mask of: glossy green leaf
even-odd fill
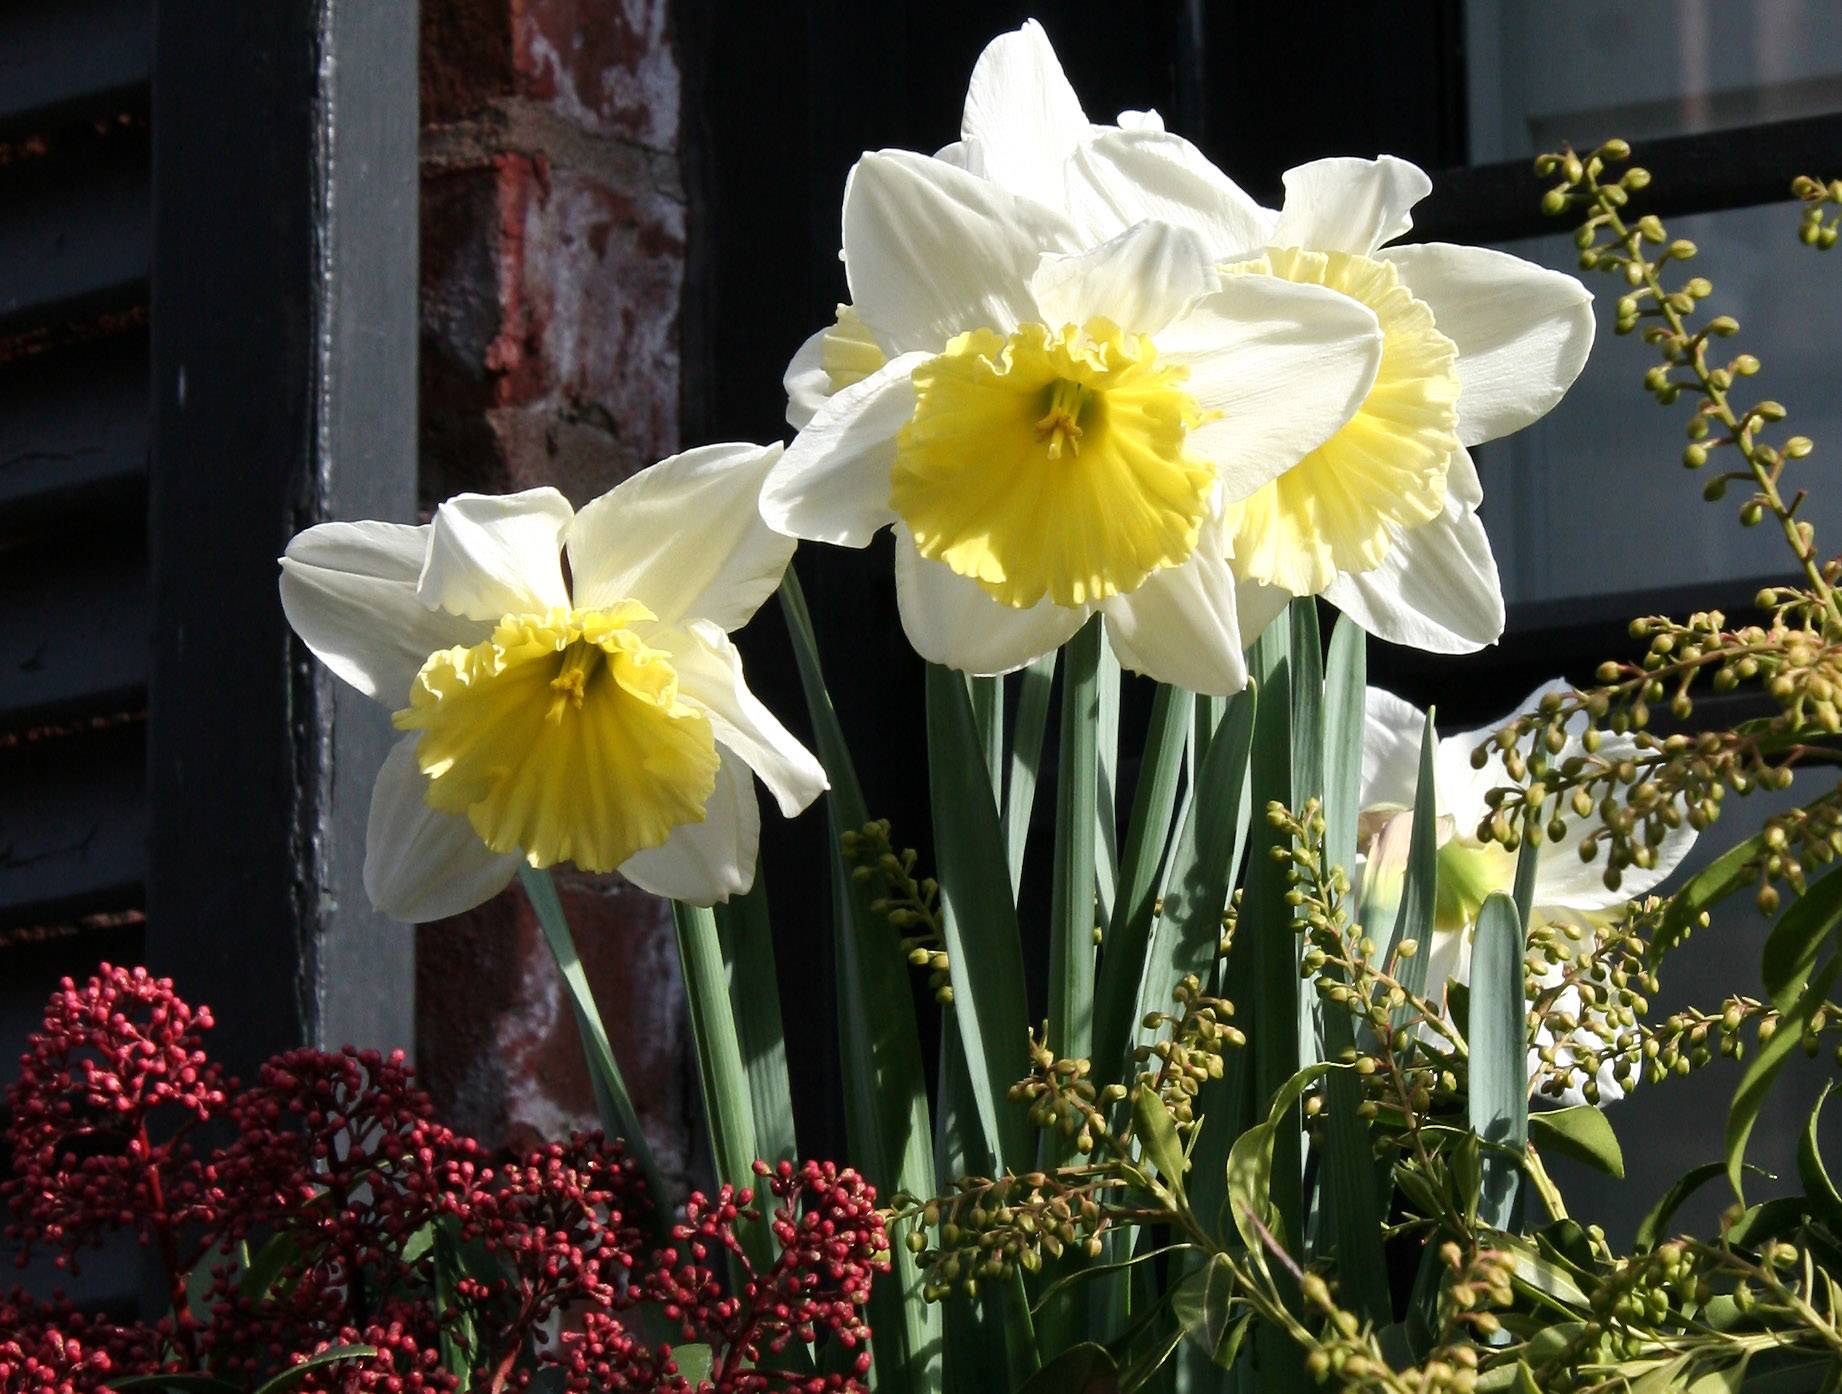
[[[1017,1390],[1019,1394],[1121,1394],[1117,1365],[1105,1347],[1090,1341],[1069,1348],[1045,1366]]]
[[[1523,931],[1510,897],[1497,893],[1488,897],[1478,914],[1470,979],[1469,1123],[1473,1132],[1484,1141],[1519,1151],[1526,1145],[1529,1133],[1526,1016]],[[1500,1154],[1486,1153],[1480,1160],[1483,1176],[1479,1205],[1479,1221],[1498,1230],[1512,1227],[1516,1219],[1520,1175],[1516,1167]]]
[[[831,784],[826,799],[830,831],[834,961],[836,966],[840,1072],[843,1085],[847,1144],[853,1161],[883,1194],[933,1195],[932,1129],[908,968],[895,937],[869,907],[871,889],[853,878],[843,860],[838,839],[869,821],[862,791],[824,681],[811,622],[795,571],[789,566],[779,592],[812,725],[816,752]],[[922,1277],[912,1255],[898,1244],[891,1255],[895,1271],[874,1288],[868,1316],[877,1338],[872,1351],[880,1394],[934,1394],[939,1385],[940,1316],[936,1307],[921,1300]]]
[[[1026,1070],[1029,1031],[1020,932],[998,816],[979,751],[974,712],[962,677],[951,669],[929,664],[926,680],[929,778],[937,872],[954,1005],[949,1022],[960,1034],[982,1131],[1000,1166],[1024,1170],[1034,1157],[1026,1114],[1007,1103],[1007,1090]]]
[[[1205,1264],[1189,1272],[1171,1291],[1170,1308],[1186,1335],[1213,1362],[1225,1368],[1232,1367],[1252,1314],[1244,1310],[1238,1313],[1235,1283],[1229,1259],[1217,1253]]]
[[[1842,923],[1842,871],[1832,871],[1808,886],[1802,896],[1784,913],[1767,938],[1762,954],[1761,971],[1763,985],[1780,1011],[1788,1010],[1801,992],[1838,923]]]
[[[670,1196],[643,1131],[588,982],[550,873],[520,862],[519,876],[566,987],[596,1093],[604,1132],[622,1140],[640,1168],[652,1197]]]
[[[1730,849],[1693,877],[1671,898],[1652,940],[1650,952],[1651,961],[1656,962],[1695,928],[1702,914],[1748,883],[1746,867],[1764,848],[1763,834],[1758,834]]]
[[[767,902],[764,869],[758,866],[754,884],[748,892],[714,908],[737,1037],[742,1053],[758,1154],[769,1163],[799,1158],[790,1101],[792,1092],[778,986],[779,982]]]
[[[1133,1095],[1132,1108],[1136,1134],[1143,1154],[1155,1167],[1164,1186],[1177,1198],[1182,1198],[1187,1161],[1171,1115],[1155,1089],[1141,1086]]]
[[[1144,975],[1161,870],[1175,805],[1186,735],[1195,698],[1189,692],[1161,684],[1156,688],[1122,854],[1119,886],[1103,944],[1095,992],[1094,1058],[1099,1084],[1126,1078],[1126,1048],[1136,1023],[1141,979]]]
[[[1640,1250],[1652,1248],[1666,1236],[1669,1224],[1680,1207],[1697,1191],[1710,1181],[1723,1175],[1726,1169],[1724,1162],[1709,1162],[1694,1167],[1673,1182],[1640,1222],[1635,1233],[1634,1245]]]
[[[277,1394],[296,1385],[308,1374],[317,1369],[353,1359],[370,1359],[378,1354],[377,1348],[369,1345],[349,1344],[335,1346],[312,1355],[281,1371],[257,1387],[253,1394]]]
[[[1725,1161],[1727,1176],[1736,1196],[1744,1199],[1742,1173],[1745,1150],[1750,1134],[1778,1073],[1794,1051],[1800,1048],[1802,1034],[1814,1011],[1824,1002],[1842,964],[1842,956],[1833,955],[1809,979],[1791,1007],[1781,1014],[1775,1033],[1749,1057],[1730,1105],[1725,1137]]]
[[[1095,980],[1095,837],[1096,821],[1098,693],[1102,618],[1096,614],[1066,646],[1057,773],[1057,801],[1050,925],[1048,1027],[1050,1047],[1059,1058],[1091,1058],[1093,997]]]
[[[679,1374],[693,1390],[709,1378],[713,1362],[713,1350],[708,1344],[699,1343],[672,1346],[671,1357],[677,1366]]]
[[[1044,750],[1044,740],[1059,649],[1033,662],[1019,675],[1003,821],[1007,847],[1007,857],[1014,891],[1019,886],[1034,801]]]
[[[1298,1238],[1287,1216],[1274,1205],[1272,1195],[1276,1144],[1300,1098],[1311,1085],[1327,1073],[1348,1068],[1329,1062],[1318,1062],[1296,1071],[1273,1096],[1266,1119],[1237,1136],[1230,1150],[1227,1165],[1227,1193],[1236,1228],[1250,1252],[1260,1252],[1265,1246],[1252,1220],[1258,1220],[1284,1244],[1295,1244]]]
[[[1560,1153],[1617,1179],[1624,1180],[1625,1170],[1621,1147],[1615,1131],[1603,1110],[1590,1104],[1530,1113],[1527,1120],[1530,1139],[1543,1150]]]
[[[1798,1167],[1806,1198],[1814,1211],[1822,1216],[1833,1227],[1842,1228],[1842,1197],[1832,1180],[1822,1159],[1818,1136],[1818,1128],[1822,1108],[1834,1084],[1829,1081],[1816,1102],[1800,1135],[1798,1154]]]

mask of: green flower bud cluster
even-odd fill
[[[1842,214],[1826,219],[1824,215],[1826,206],[1842,205],[1842,180],[1832,180],[1827,183],[1807,176],[1799,176],[1792,182],[1792,192],[1804,201],[1805,207],[1801,216],[1798,237],[1803,244],[1825,251],[1835,246],[1840,234],[1838,224],[1842,219]]]
[[[867,822],[861,829],[844,831],[839,841],[846,861],[852,865],[852,877],[859,882],[881,881],[882,893],[871,901],[871,908],[901,934],[900,947],[911,966],[927,972],[929,988],[942,1006],[953,1002],[950,967],[938,905],[939,888],[935,879],[914,877],[919,854],[912,848],[896,850],[891,840],[892,826],[886,818]]]
[[[1148,1013],[1141,1023],[1145,1030],[1165,1033],[1153,1041],[1135,1046],[1134,1057],[1141,1069],[1133,1088],[1154,1088],[1180,1130],[1195,1124],[1194,1101],[1203,1084],[1223,1077],[1226,1051],[1246,1045],[1246,1035],[1229,1021],[1235,1011],[1232,1002],[1205,994],[1198,978],[1189,974],[1171,992],[1179,1011]]]
[[[1126,1087],[1116,1084],[1097,1090],[1090,1077],[1093,1063],[1086,1059],[1058,1059],[1047,1045],[1048,1028],[1045,1022],[1039,1034],[1033,1030],[1030,1039],[1031,1076],[1011,1086],[1007,1096],[1012,1103],[1027,1104],[1032,1125],[1069,1141],[1078,1153],[1091,1154],[1114,1141],[1108,1129],[1106,1108],[1127,1097]]]
[[[1770,399],[1735,409],[1728,395],[1738,381],[1758,373],[1759,359],[1745,352],[1717,364],[1708,354],[1712,340],[1731,338],[1740,328],[1732,316],[1716,315],[1691,324],[1714,288],[1704,276],[1689,277],[1673,290],[1661,278],[1671,262],[1691,261],[1698,251],[1691,241],[1671,238],[1660,219],[1651,214],[1627,221],[1626,211],[1632,194],[1650,184],[1649,173],[1633,166],[1608,183],[1609,167],[1629,160],[1630,148],[1624,141],[1610,141],[1583,159],[1570,150],[1538,156],[1534,166],[1539,177],[1560,176],[1560,182],[1545,195],[1542,207],[1552,215],[1583,209],[1586,216],[1576,235],[1581,267],[1619,276],[1627,288],[1617,304],[1617,332],[1628,333],[1647,321],[1641,336],[1661,353],[1662,362],[1645,373],[1644,384],[1661,405],[1672,405],[1686,391],[1695,403],[1682,462],[1695,470],[1708,464],[1710,449],[1731,444],[1745,465],[1711,482],[1703,492],[1711,500],[1722,498],[1729,483],[1742,482],[1752,487],[1738,511],[1742,525],[1753,526],[1772,514],[1834,625],[1842,630],[1842,613],[1819,566],[1810,524],[1794,517],[1800,499],[1787,503],[1779,485],[1787,462],[1808,455],[1813,447],[1807,437],[1792,436],[1773,446],[1759,439],[1761,430],[1783,420],[1786,409]],[[1793,187],[1804,197],[1808,180]]]
[[[1479,1356],[1476,1348],[1467,1344],[1448,1345],[1431,1352],[1423,1363],[1394,1370],[1382,1352],[1372,1332],[1364,1328],[1356,1316],[1338,1305],[1327,1282],[1316,1273],[1304,1274],[1299,1289],[1309,1310],[1323,1317],[1325,1322],[1305,1360],[1307,1370],[1320,1385],[1333,1383],[1345,1390],[1381,1389],[1402,1394],[1472,1394],[1477,1387]]]
[[[1103,1174],[1064,1171],[1008,1174],[993,1179],[970,1177],[957,1180],[954,1194],[922,1202],[898,1195],[894,1218],[912,1225],[903,1240],[924,1273],[923,1299],[937,1302],[956,1292],[976,1298],[981,1283],[1004,1281],[1017,1271],[1038,1272],[1046,1258],[1057,1259],[1072,1251],[1091,1259],[1101,1255],[1103,1236],[1114,1220],[1114,1209],[1101,1199],[1124,1184]]]

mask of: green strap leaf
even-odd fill
[[[673,914],[679,958],[684,981],[706,1125],[719,1180],[740,1189],[754,1185],[752,1165],[759,1154],[755,1138],[753,1108],[743,1056],[731,1005],[728,980],[714,913],[709,909],[674,901]]]
[[[621,1139],[641,1169],[658,1216],[668,1211],[664,1198],[670,1195],[645,1137],[578,954],[550,873],[520,862],[519,876],[568,992],[596,1094],[604,1132]]]
[[[853,878],[842,857],[840,837],[869,821],[863,794],[824,681],[812,625],[794,568],[788,567],[779,592],[814,733],[814,744],[831,786],[826,799],[831,839],[831,869],[840,1067],[844,1091],[847,1142],[856,1164],[886,1198],[896,1192],[919,1196],[933,1195],[932,1129],[912,993],[898,943],[870,910],[871,889]],[[869,1319],[878,1336],[873,1349],[877,1387],[886,1394],[935,1394],[939,1381],[940,1314],[922,1299],[922,1278],[913,1256],[898,1244],[890,1256],[895,1271],[873,1290]]]
[[[1749,1059],[1730,1106],[1726,1129],[1725,1160],[1727,1176],[1737,1198],[1744,1200],[1742,1176],[1746,1144],[1776,1077],[1794,1050],[1800,1047],[1802,1034],[1816,1008],[1824,1002],[1842,964],[1842,956],[1833,955],[1809,979],[1791,1007],[1780,1015],[1775,1032]]]
[[[1437,795],[1435,767],[1437,740],[1433,710],[1429,708],[1423,730],[1412,819],[1408,862],[1387,955],[1397,979],[1413,994],[1424,994],[1437,889]],[[1399,946],[1408,938],[1417,941],[1419,952],[1405,960],[1395,958]],[[1414,1011],[1410,1005],[1396,1011],[1396,1028]]]
[[[799,1158],[790,1101],[792,1093],[778,987],[779,983],[766,895],[764,870],[758,866],[754,884],[747,893],[715,908],[715,918],[722,951],[732,1013],[745,1069],[758,1155],[771,1163]]]
[[[1010,769],[1003,819],[1010,875],[1014,891],[1019,888],[1033,806],[1044,749],[1044,740],[1055,672],[1060,650],[1055,650],[1032,663],[1020,674],[1011,746]]]
[[[1098,922],[1103,925],[1110,920],[1116,900],[1120,872],[1117,815],[1121,670],[1103,624],[1100,629],[1100,652],[1097,673],[1096,709],[1097,715],[1096,740],[1097,757],[1095,866]]]
[[[1103,944],[1096,989],[1094,1039],[1097,1084],[1123,1079],[1126,1047],[1137,1019],[1140,980],[1145,971],[1160,872],[1174,811],[1186,737],[1195,698],[1189,692],[1161,684],[1156,689],[1126,833],[1118,890]]]
[[[1529,1136],[1527,1011],[1524,987],[1524,934],[1512,900],[1498,892],[1488,897],[1478,913],[1470,983],[1469,1120],[1472,1132],[1485,1142],[1521,1152]],[[1512,1229],[1519,1206],[1519,1171],[1507,1157],[1487,1151],[1479,1158],[1482,1175],[1478,1215],[1481,1222],[1495,1229]]]
[[[1004,743],[1003,720],[1004,690],[1002,677],[967,676],[964,680],[969,693],[978,737],[994,802],[1001,802],[1003,796],[1004,760]]]
[[[1095,842],[1098,766],[1097,735],[1102,618],[1095,614],[1067,645],[1057,775],[1054,875],[1052,885],[1048,1011],[1049,1046],[1058,1057],[1075,1059],[1091,1057],[1093,996],[1095,973]]]
[[[1028,1168],[1031,1139],[1027,1116],[1007,1103],[1008,1088],[1024,1071],[1028,1041],[1026,990],[1018,920],[997,812],[979,750],[975,715],[962,677],[951,669],[929,664],[926,679],[929,776],[937,870],[954,1005],[950,1020],[961,1038],[982,1133],[1001,1167]]]
[[[1527,1118],[1530,1139],[1543,1149],[1568,1156],[1616,1179],[1624,1180],[1625,1170],[1621,1147],[1614,1129],[1601,1109],[1591,1104],[1531,1113]]]

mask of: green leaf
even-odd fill
[[[1044,750],[1044,739],[1059,649],[1035,661],[1020,673],[1012,737],[1009,776],[1003,819],[1009,869],[1014,890],[1019,886],[1034,801]]]
[[[1765,849],[1762,832],[1732,848],[1690,879],[1670,900],[1652,940],[1650,958],[1654,964],[1698,925],[1701,915],[1747,883],[1745,867]]]
[[[799,1158],[790,1101],[792,1095],[774,949],[766,895],[764,869],[758,866],[753,886],[748,892],[714,908],[724,962],[732,1013],[745,1069],[758,1154],[769,1163]]]
[[[980,758],[974,713],[962,677],[951,669],[929,664],[926,680],[929,780],[943,925],[953,992],[951,1023],[960,1034],[982,1132],[999,1166],[1025,1170],[1034,1156],[1027,1116],[1007,1103],[1008,1087],[1023,1074],[1028,1048],[1028,1022],[1020,932],[997,812]]]
[[[1544,1149],[1561,1153],[1619,1180],[1624,1179],[1625,1171],[1621,1148],[1615,1132],[1603,1111],[1596,1106],[1581,1105],[1567,1108],[1530,1113],[1527,1118],[1530,1138]]]
[[[752,1165],[759,1154],[754,1125],[754,1104],[732,1008],[729,982],[715,916],[709,908],[673,902],[673,919],[698,1071],[703,1112],[718,1180],[741,1190],[757,1184]],[[748,1226],[743,1240],[757,1269],[771,1266],[774,1252],[771,1233],[765,1225]],[[771,979],[765,989],[774,991]]]
[[[378,1354],[377,1347],[353,1344],[333,1347],[311,1356],[283,1370],[257,1387],[253,1394],[277,1394],[297,1383],[311,1371],[347,1360],[372,1358]]]
[[[1215,1363],[1225,1368],[1232,1366],[1252,1313],[1244,1312],[1237,1316],[1235,1287],[1231,1264],[1225,1255],[1214,1254],[1206,1264],[1192,1270],[1171,1291],[1171,1310],[1188,1338]]]
[[[1282,1210],[1272,1219],[1272,1181],[1276,1144],[1281,1130],[1289,1126],[1287,1118],[1306,1089],[1327,1073],[1350,1067],[1330,1062],[1318,1062],[1296,1071],[1273,1096],[1266,1120],[1239,1135],[1231,1147],[1227,1164],[1228,1197],[1237,1229],[1250,1252],[1260,1253],[1265,1245],[1249,1217],[1259,1220],[1283,1244],[1295,1243],[1298,1235],[1287,1228],[1288,1218]]]
[[[1837,923],[1842,921],[1842,871],[1833,871],[1807,887],[1804,894],[1784,913],[1769,935],[1764,946],[1761,967],[1763,985],[1780,1012],[1790,1008],[1808,980],[1825,942],[1831,937]]]
[[[1151,935],[1159,875],[1172,820],[1187,730],[1195,698],[1189,692],[1161,684],[1155,690],[1147,735],[1128,822],[1117,893],[1103,944],[1095,995],[1094,1054],[1098,1084],[1126,1078],[1126,1047],[1138,1018],[1139,988]]]
[[[1717,1161],[1701,1164],[1689,1170],[1669,1187],[1640,1222],[1635,1233],[1634,1246],[1639,1250],[1652,1248],[1663,1238],[1674,1215],[1685,1202],[1708,1182],[1725,1173],[1725,1163]]]
[[[1419,761],[1408,858],[1400,900],[1385,960],[1391,963],[1397,979],[1410,994],[1424,994],[1437,891],[1437,794],[1434,761],[1437,744],[1433,710],[1429,708],[1425,719]],[[1408,959],[1395,958],[1398,948],[1407,938],[1415,940],[1420,951]],[[1396,1030],[1415,1013],[1411,1004],[1405,1004],[1392,1014]],[[1476,974],[1473,969],[1474,1004]]]
[[[713,1352],[709,1344],[697,1343],[673,1346],[670,1357],[676,1365],[680,1375],[693,1390],[709,1378],[713,1362]]]
[[[1338,618],[1332,637],[1325,672],[1322,710],[1323,734],[1323,780],[1326,858],[1330,865],[1342,868],[1353,883],[1357,845],[1363,747],[1366,722],[1366,633],[1346,615]]]
[[[1115,902],[1120,872],[1117,815],[1121,670],[1103,623],[1100,629],[1100,647],[1096,691],[1096,747],[1097,753],[1095,870],[1099,924],[1109,923]]]
[[[1842,1197],[1830,1177],[1822,1160],[1818,1137],[1818,1126],[1822,1108],[1834,1084],[1829,1081],[1813,1107],[1800,1137],[1798,1152],[1798,1168],[1806,1196],[1815,1212],[1819,1214],[1833,1227],[1842,1227]]]
[[[451,1314],[439,1327],[439,1348],[443,1368],[456,1379],[459,1391],[464,1394],[470,1389],[479,1348],[475,1307],[459,1300],[458,1287],[463,1278],[473,1276],[490,1282],[502,1276],[489,1268],[482,1272],[473,1272],[467,1261],[467,1249],[459,1237],[459,1223],[451,1216],[438,1221],[435,1237],[435,1273],[434,1296],[437,1311]]]
[[[1139,1087],[1133,1094],[1132,1107],[1136,1132],[1143,1154],[1156,1168],[1161,1181],[1174,1197],[1181,1199],[1184,1192],[1184,1177],[1187,1161],[1172,1118],[1156,1090],[1150,1087]]]
[[[1512,900],[1499,892],[1488,896],[1478,915],[1470,975],[1469,1118],[1471,1129],[1481,1140],[1519,1151],[1526,1146],[1529,1131],[1526,1008],[1524,989],[1524,936]],[[1508,1159],[1492,1152],[1479,1158],[1484,1176],[1478,1211],[1480,1222],[1497,1229],[1512,1228],[1519,1206],[1519,1172]]]
[[[1321,807],[1325,796],[1326,756],[1324,737],[1324,670],[1316,599],[1308,596],[1292,600],[1287,608],[1289,617],[1291,768],[1289,784],[1289,805],[1299,813],[1315,798]],[[1319,1009],[1317,992],[1299,990],[1296,968],[1291,983],[1298,1010],[1295,1064],[1306,1064],[1316,1059]]]
[[[521,862],[517,871],[567,990],[596,1093],[604,1131],[622,1140],[642,1171],[657,1216],[663,1216],[669,1209],[664,1199],[670,1195],[640,1123],[588,982],[550,873]]]
[[[1057,804],[1051,910],[1048,1027],[1050,1048],[1059,1058],[1090,1058],[1092,1053],[1092,1020],[1095,973],[1095,838],[1096,818],[1098,691],[1102,618],[1096,613],[1066,647],[1057,774]]]
[[[1171,991],[1187,973],[1209,982],[1219,949],[1222,917],[1236,870],[1233,846],[1253,736],[1258,696],[1251,688],[1236,696],[1198,772],[1197,787],[1169,858],[1162,902],[1134,987],[1136,998],[1119,1058],[1106,1064],[1129,1078],[1124,1056],[1131,1046],[1133,1030],[1147,1013],[1169,1009]],[[1123,957],[1130,955],[1134,946],[1126,942],[1118,946]]]
[[[856,1164],[885,1197],[898,1191],[917,1196],[933,1195],[932,1129],[909,973],[895,939],[869,907],[871,889],[853,878],[843,860],[839,838],[869,821],[863,794],[824,681],[811,622],[794,568],[788,567],[779,592],[814,733],[814,744],[831,786],[826,798],[831,837],[831,868],[839,1046],[848,1150]],[[880,1394],[933,1394],[938,1389],[940,1317],[936,1307],[921,1300],[922,1278],[913,1256],[898,1244],[890,1257],[895,1271],[874,1288],[868,1317],[878,1335],[872,1352]]]
[[[1750,1056],[1731,1103],[1726,1127],[1725,1156],[1727,1176],[1736,1196],[1744,1200],[1742,1173],[1745,1150],[1750,1134],[1779,1071],[1801,1043],[1802,1034],[1816,1008],[1824,1002],[1842,964],[1842,958],[1834,955],[1812,975],[1790,1009],[1780,1015],[1775,1033]]]
[[[1117,1366],[1105,1347],[1091,1342],[1085,1342],[1071,1347],[1046,1365],[1019,1388],[1018,1394],[1121,1394]]]
[[[1005,761],[1003,723],[1004,689],[1002,677],[967,676],[964,680],[971,701],[978,738],[994,803],[1002,802]]]

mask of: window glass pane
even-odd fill
[[[1544,0],[1468,0],[1466,18],[1471,160],[1478,164],[1530,154],[1566,139],[1585,146],[1618,134],[1632,140],[1730,127],[1842,110],[1842,7],[1829,0],[1628,0],[1616,7],[1584,3],[1556,5]]]

